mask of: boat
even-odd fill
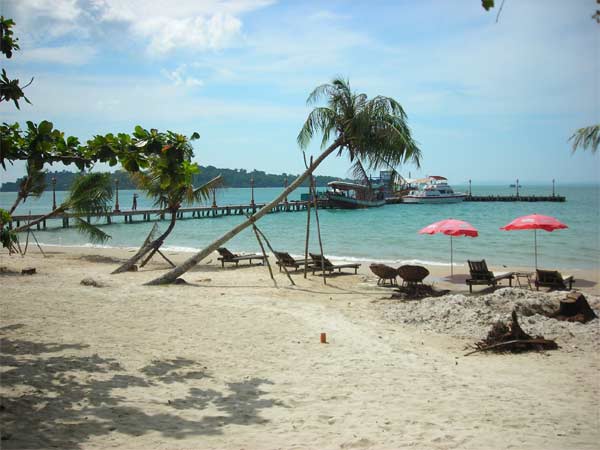
[[[423,179],[409,180],[407,181],[416,187],[401,197],[403,203],[455,203],[462,202],[468,194],[456,192],[448,185],[446,178],[441,176],[429,176]]]
[[[347,209],[356,209],[374,207],[379,207],[385,205],[385,200],[382,186],[376,185],[367,185],[341,181],[334,181],[327,184],[331,190],[326,191],[327,197],[331,205],[335,207]]]

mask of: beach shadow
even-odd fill
[[[72,259],[82,260],[94,263],[117,264],[121,264],[126,261],[125,259],[113,257],[102,255],[84,255]]]
[[[189,379],[200,379],[210,377],[205,373],[206,367],[202,367],[202,370],[181,370],[196,366],[196,362],[192,360],[181,358],[176,358],[162,361],[156,360],[152,361],[151,364],[144,367],[140,370],[145,376],[151,379],[165,383],[170,384],[177,382],[183,382]]]
[[[70,353],[89,348],[84,344],[61,344],[26,341],[21,339],[5,339],[0,349],[3,371],[1,381],[3,395],[0,401],[0,416],[3,449],[27,448],[38,449],[54,448],[79,449],[93,437],[104,436],[108,437],[114,432],[136,437],[151,432],[158,432],[164,437],[178,439],[186,437],[221,434],[223,426],[229,424],[248,425],[268,422],[259,415],[266,408],[285,407],[280,401],[264,398],[268,394],[259,387],[273,383],[269,380],[254,378],[225,384],[222,390],[190,388],[186,397],[172,400],[165,399],[163,411],[155,413],[132,406],[126,391],[131,388],[147,390],[146,397],[153,398],[164,391],[160,384],[182,383],[207,377],[206,367],[195,361],[178,357],[161,361],[154,361],[134,373],[128,373],[117,360],[96,355],[72,355]],[[199,420],[190,420],[180,417],[180,410],[205,409],[209,407],[218,409],[220,415],[204,416]],[[56,356],[55,352],[70,350],[69,355]]]

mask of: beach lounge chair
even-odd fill
[[[420,283],[430,274],[429,270],[424,267],[420,266],[412,265],[404,265],[397,269],[399,274],[403,281],[403,285],[410,286],[415,286]]]
[[[495,274],[489,270],[485,260],[480,261],[468,261],[470,273],[470,278],[465,281],[469,286],[469,291],[472,292],[472,285],[479,285],[496,286],[498,282],[504,279],[509,279],[509,286],[512,286],[512,281],[514,277],[513,272],[508,272]]]
[[[539,287],[548,287],[553,290],[571,290],[574,282],[574,277],[570,275],[565,277],[558,271],[537,269],[536,279],[535,282],[536,290],[539,290]]]
[[[378,285],[383,284],[383,286],[388,279],[391,285],[397,284],[396,279],[398,275],[398,270],[392,267],[382,264],[373,263],[369,267],[374,274],[379,277],[377,283]]]
[[[357,263],[345,264],[339,264],[335,265],[330,262],[327,258],[321,255],[317,254],[310,253],[312,260],[312,270],[314,275],[317,270],[321,270],[322,266],[328,272],[332,272],[337,269],[340,273],[342,268],[351,268],[355,269],[355,274],[357,273],[357,269],[361,266]]]
[[[249,263],[252,264],[252,260],[260,260],[264,265],[265,256],[257,254],[238,255],[231,252],[226,248],[222,247],[217,249],[217,250],[221,256],[217,259],[221,261],[223,267],[226,262],[235,263],[237,268],[240,261],[249,260]]]
[[[277,259],[277,264],[279,267],[279,271],[281,272],[283,266],[288,267],[293,267],[296,271],[302,266],[306,265],[310,265],[312,260],[300,259],[294,259],[290,254],[286,252],[282,252],[274,251],[274,253]]]

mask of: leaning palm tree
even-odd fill
[[[112,272],[113,274],[120,273],[130,270],[139,261],[143,258],[142,266],[151,259],[156,252],[160,252],[160,248],[175,226],[179,210],[183,204],[191,204],[209,198],[211,192],[223,182],[221,176],[217,177],[200,187],[194,189],[193,178],[199,171],[198,164],[190,162],[194,152],[188,140],[185,136],[170,132],[164,133],[155,132],[152,136],[153,141],[160,143],[160,147],[158,152],[148,157],[149,170],[133,173],[132,177],[140,189],[146,192],[148,196],[155,200],[155,205],[165,212],[170,214],[170,221],[168,227],[161,235],[154,239],[150,238],[146,241],[135,255]],[[191,138],[196,139],[196,133]]]
[[[61,214],[68,213],[74,220],[76,229],[88,236],[92,242],[99,243],[107,241],[110,237],[98,227],[85,219],[84,217],[106,213],[110,210],[110,204],[112,197],[112,189],[109,175],[100,173],[88,173],[78,176],[71,186],[67,198],[51,212],[15,229],[15,233],[23,232],[46,220]]]
[[[600,144],[600,124],[595,125],[578,129],[569,139],[572,143],[572,151],[575,152],[577,148],[581,148],[584,150],[589,150],[593,153],[596,153]]]
[[[318,133],[322,133],[321,146],[323,151],[306,170],[277,197],[254,214],[250,218],[219,238],[178,266],[162,276],[147,283],[151,285],[169,284],[236,235],[266,214],[276,206],[287,196],[301,185],[306,178],[310,176],[325,158],[336,151],[338,155],[346,154],[353,163],[357,158],[367,165],[370,170],[386,165],[397,165],[403,162],[411,161],[419,165],[421,153],[411,136],[410,130],[406,122],[406,115],[400,104],[391,98],[379,96],[369,100],[365,94],[357,94],[351,90],[348,81],[336,79],[332,83],[319,86],[308,96],[307,104],[314,104],[322,98],[326,99],[326,106],[316,107],[308,116],[297,138],[299,146],[304,150]]]

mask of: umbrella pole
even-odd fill
[[[536,271],[538,269],[537,254],[537,229],[534,229],[534,237],[535,261],[535,267]]]
[[[450,236],[450,241],[451,257],[450,261],[451,271],[451,277],[453,277],[453,247],[452,236]]]

